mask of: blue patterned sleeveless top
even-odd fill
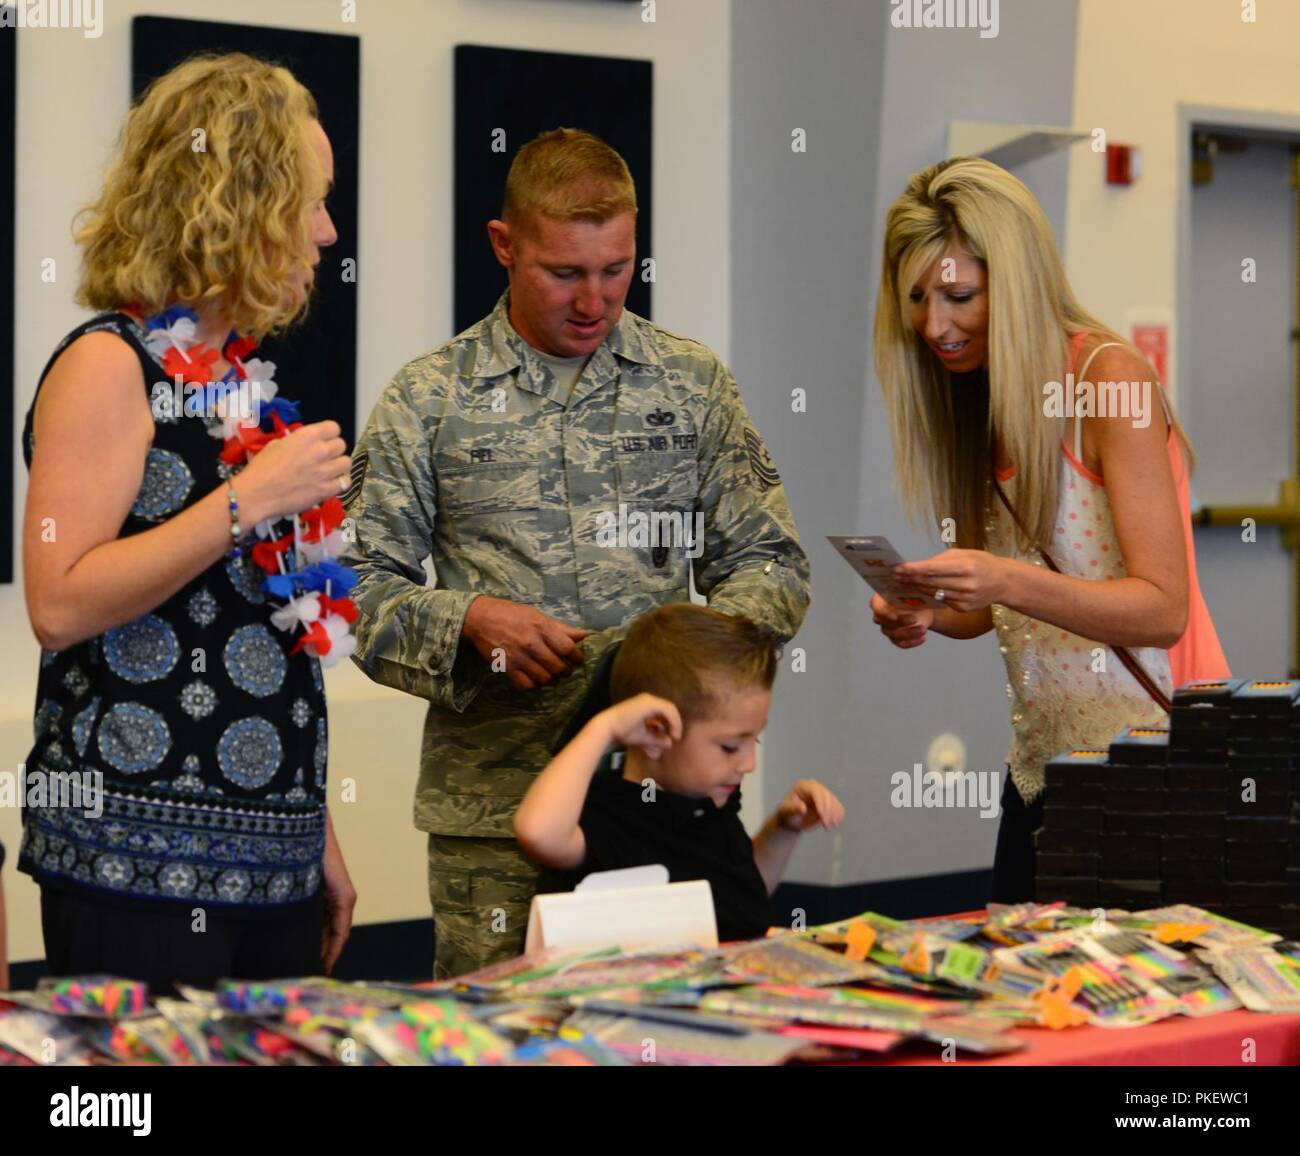
[[[26,764],[29,802],[34,770],[51,786],[61,774],[102,773],[102,812],[83,795],[74,808],[52,788],[25,810],[19,868],[41,884],[150,904],[213,906],[229,915],[280,915],[313,899],[319,890],[325,841],[326,707],[319,661],[303,653],[289,655],[294,636],[272,627],[259,572],[246,555],[240,562],[223,558],[148,614],[59,652],[42,651],[38,681],[34,744]],[[168,375],[144,345],[145,331],[125,313],[97,316],[67,335],[44,368],[41,383],[64,348],[86,332],[111,331],[131,346],[140,360],[154,420],[154,435],[139,492],[118,536],[125,537],[156,527],[221,485],[231,474],[205,418],[176,411]],[[25,421],[22,449],[31,468],[35,399]]]

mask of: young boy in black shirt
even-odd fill
[[[634,621],[614,661],[610,682],[613,705],[594,717],[542,772],[527,793],[515,817],[515,832],[522,849],[546,869],[539,891],[569,890],[588,873],[658,863],[666,865],[672,883],[705,878],[711,885],[721,941],[763,936],[769,924],[768,897],[777,885],[801,832],[817,824],[832,829],[843,819],[843,805],[824,785],[811,780],[798,781],[751,843],[739,819],[741,780],[755,768],[755,749],[766,722],[777,661],[772,638],[749,621],[689,603],[671,603]],[[620,768],[601,771],[603,756],[612,745],[628,748]]]

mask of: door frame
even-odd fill
[[[1181,379],[1186,380],[1190,365],[1190,290],[1192,241],[1191,137],[1194,127],[1236,129],[1262,140],[1270,139],[1300,145],[1300,115],[1232,107],[1181,103],[1176,106],[1175,172],[1176,216],[1175,357]],[[1182,389],[1180,383],[1178,403],[1180,415],[1194,406],[1192,391]]]

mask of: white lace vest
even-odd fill
[[[1007,671],[1013,737],[1007,759],[1013,781],[1025,802],[1033,802],[1043,791],[1045,763],[1057,754],[1076,748],[1104,749],[1119,732],[1131,725],[1167,725],[1167,715],[1156,705],[1110,647],[996,604],[990,609]],[[1067,575],[1093,580],[1117,579],[1127,576],[1104,485],[1071,461],[1063,444],[1056,520],[1047,549],[1060,570]],[[987,548],[994,553],[1044,566],[1037,549],[1025,554],[1017,551],[1012,517],[995,496],[987,530]],[[1147,648],[1130,649],[1135,658],[1167,696],[1173,692],[1167,649]],[[1015,475],[1000,479],[1005,494],[1017,508]]]

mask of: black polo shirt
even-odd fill
[[[578,869],[567,872],[543,871],[538,892],[569,891],[589,873],[663,863],[673,883],[704,879],[711,885],[720,941],[749,939],[764,935],[770,924],[770,906],[766,887],[754,860],[753,845],[741,822],[739,788],[720,809],[709,799],[694,799],[655,789],[653,802],[642,800],[646,789],[639,783],[622,779],[620,770],[602,768],[593,777],[579,821],[586,843],[586,857]]]

